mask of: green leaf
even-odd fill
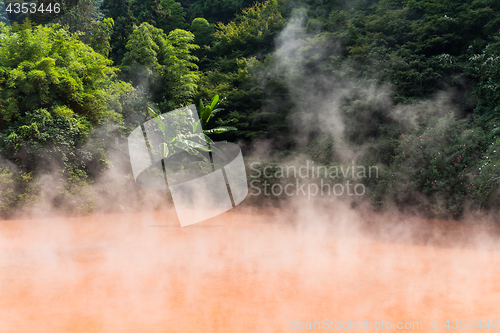
[[[189,146],[191,148],[195,148],[202,151],[206,152],[210,152],[210,150],[208,147],[193,141],[184,139],[182,138],[177,138],[176,142],[182,142]]]
[[[203,117],[204,110],[205,110],[202,100],[200,98],[199,102],[199,106],[198,108],[199,114],[199,118],[202,119]]]
[[[149,114],[153,117],[158,117],[158,115],[152,108],[148,106],[147,108],[149,112]]]
[[[202,120],[201,118],[202,123],[206,125],[208,122],[208,121],[210,118],[212,110],[211,106],[206,106],[204,112]]]
[[[218,109],[213,110],[211,114],[211,117],[213,117],[218,113],[225,110],[226,109],[220,108],[216,108]]]
[[[163,158],[167,158],[169,154],[169,149],[167,144],[163,142],[163,143],[160,144],[160,151],[162,152],[162,156]]]
[[[181,139],[188,139],[197,138],[201,141],[205,141],[208,145],[212,145],[214,143],[213,140],[204,133],[193,133],[195,134],[182,135],[178,137]]]
[[[209,145],[213,145],[214,144],[213,140],[204,133],[203,134],[203,138]]]
[[[211,110],[214,110],[219,100],[219,96],[217,93],[213,98],[210,105]]]
[[[226,126],[222,127],[218,127],[213,129],[207,130],[202,131],[206,134],[219,134],[224,133],[230,131],[236,131],[237,129],[237,128],[229,126]]]
[[[158,118],[154,118],[154,121],[157,123],[158,127],[163,134],[165,134],[165,124],[163,122],[161,117],[156,117]]]
[[[175,140],[173,144],[174,144],[174,146],[187,152],[191,155],[197,156],[202,158],[205,159],[207,158],[197,150],[192,148],[186,141],[187,140]]]
[[[194,122],[192,125],[192,132],[195,133],[196,133],[197,130],[199,125],[199,122]]]

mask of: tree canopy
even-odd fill
[[[59,26],[39,26],[14,32],[2,25],[0,44],[0,142],[3,156],[16,160],[29,169],[34,169],[45,163],[53,163],[84,168],[83,161],[93,159],[89,152],[74,153],[74,147],[81,147],[93,128],[107,121],[119,121],[121,117],[119,99],[132,92],[132,87],[127,83],[115,80],[117,68],[111,66],[111,61]]]
[[[217,117],[209,117],[204,124],[212,128],[238,128],[238,131],[215,131],[209,134],[220,140],[238,142],[247,149],[264,140],[272,158],[298,153],[323,164],[338,163],[347,150],[366,163],[377,164],[394,178],[373,180],[366,183],[375,202],[382,204],[389,199],[404,207],[416,195],[429,203],[424,211],[459,216],[466,205],[500,209],[494,198],[500,191],[496,163],[500,149],[500,92],[499,88],[500,2],[493,0],[361,0],[357,1],[279,0],[256,1],[238,0],[55,0],[61,7],[61,13],[8,13],[2,19],[12,25],[0,27],[0,154],[26,172],[55,165],[64,170],[78,170],[78,175],[88,175],[95,165],[105,165],[110,148],[104,142],[114,142],[115,151],[124,151],[125,135],[151,117],[146,106],[151,105],[160,114],[195,102],[203,111],[214,96],[221,96]],[[465,157],[459,162],[446,152],[454,149]],[[435,141],[436,147],[418,143],[424,138]],[[412,169],[415,164],[421,165],[419,173]]]
[[[148,90],[154,103],[159,103],[164,110],[172,109],[179,105],[186,105],[196,93],[199,75],[195,70],[199,67],[193,62],[199,60],[190,53],[199,47],[195,44],[191,44],[195,37],[192,33],[181,29],[175,29],[167,35],[160,29],[154,27],[144,21],[130,36],[127,45],[127,51],[122,62],[123,70],[137,88]]]

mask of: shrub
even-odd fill
[[[468,119],[458,120],[450,113],[444,117],[435,120],[421,130],[409,135],[401,135],[399,139],[399,145],[396,149],[396,153],[391,164],[387,190],[389,195],[400,208],[422,204],[423,210],[427,215],[444,217],[448,216],[459,217],[463,212],[465,200],[470,200],[471,184],[474,169],[481,159],[482,153],[486,148],[485,132],[479,128],[467,129]],[[417,192],[424,195],[418,197]]]

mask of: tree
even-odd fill
[[[62,2],[62,16],[60,13],[57,18],[51,22],[57,22],[64,26],[68,26],[69,30],[72,32],[80,31],[86,33],[90,32],[92,30],[92,26],[95,20],[99,18],[100,14],[98,10],[98,0],[70,0]]]
[[[193,0],[195,1],[187,0],[182,0],[181,3],[188,15],[188,19],[192,20],[197,17],[202,17],[214,24],[218,22],[226,23],[233,19],[237,13],[247,7],[252,5],[256,2],[252,0]]]
[[[396,204],[402,206],[418,205],[420,209],[424,208],[428,214],[442,217],[449,216],[458,217],[463,211],[465,202],[472,191],[469,177],[477,169],[477,164],[487,147],[489,141],[485,140],[485,133],[479,128],[467,129],[469,121],[465,119],[457,121],[453,115],[449,114],[444,117],[437,119],[430,119],[427,125],[409,135],[401,135],[398,139],[398,143],[389,174],[387,194],[391,196]],[[421,200],[416,193],[423,194],[425,200]]]
[[[55,166],[64,170],[73,169],[86,171],[86,164],[99,157],[84,146],[94,128],[108,121],[120,122],[121,100],[134,90],[129,84],[115,80],[117,68],[110,67],[112,62],[83,43],[74,35],[58,26],[38,26],[32,29],[24,29],[14,32],[0,24],[0,149],[5,157],[14,161],[27,170],[45,170]]]
[[[166,45],[166,37],[162,30],[155,27],[146,22],[141,24],[138,28],[134,29],[133,33],[130,35],[126,46],[127,52],[124,57],[122,65],[126,66],[139,65],[144,66],[150,70],[154,70],[160,65],[159,62],[164,56]]]
[[[190,32],[181,29],[177,29],[170,32],[167,37],[166,52],[164,59],[164,64],[161,69],[160,72],[164,86],[169,88],[165,91],[164,100],[171,100],[173,103],[183,105],[189,104],[197,91],[197,83],[199,79],[198,67],[195,63],[199,59],[190,53],[199,48],[198,45],[192,43],[194,39],[194,35]]]
[[[195,41],[194,39],[195,44],[200,45],[200,46],[204,45],[208,46],[212,44],[213,40],[213,35],[215,31],[214,26],[207,21],[206,19],[202,18],[195,18],[192,22],[190,27],[190,31],[195,35]]]
[[[126,51],[126,46],[129,35],[134,31],[134,24],[138,23],[132,13],[130,0],[104,0],[100,7],[106,18],[112,18],[114,23],[113,29],[110,40],[111,52],[111,57],[116,64],[120,64]]]
[[[484,48],[481,53],[472,55],[469,59],[466,67],[467,73],[477,81],[477,85],[475,90],[478,98],[478,104],[475,110],[476,114],[484,124],[491,122],[491,125],[500,123],[500,88],[499,84],[500,78],[500,34],[496,34],[493,38],[493,41]]]
[[[142,89],[147,89],[151,96],[153,102],[159,104],[163,111],[168,111],[180,105],[187,105],[196,92],[199,75],[196,71],[197,67],[195,63],[198,59],[190,53],[199,46],[191,43],[195,36],[187,31],[179,29],[172,31],[167,35],[161,30],[147,23],[143,23],[130,35],[127,45],[127,50],[122,63],[124,72],[133,85]]]
[[[257,3],[253,6],[244,10],[235,20],[226,24],[217,24],[212,45],[207,52],[207,61],[199,85],[199,93],[197,97],[207,99],[217,93],[226,97],[224,116],[215,120],[215,124],[221,127],[237,125],[238,131],[231,131],[222,135],[225,140],[249,142],[255,138],[269,138],[275,140],[280,140],[287,127],[285,119],[291,103],[283,98],[286,93],[283,84],[274,84],[275,79],[265,85],[261,77],[257,80],[253,73],[268,71],[259,60],[263,60],[274,48],[274,40],[286,23],[280,12],[281,1],[270,0],[263,3]],[[279,110],[265,111],[261,108],[266,101],[280,108]]]
[[[255,56],[262,58],[273,49],[275,37],[285,25],[285,21],[281,15],[279,8],[281,1],[277,0],[269,0],[264,3],[257,4],[242,11],[235,20],[226,24],[218,23],[216,27],[215,42],[212,51],[219,57],[228,56],[232,58]]]
[[[83,41],[87,40],[89,45],[97,52],[107,57],[108,57],[109,53],[111,50],[110,40],[111,36],[113,30],[114,22],[112,18],[106,18],[102,20],[93,22],[91,33],[85,36],[86,37]]]
[[[146,22],[155,27],[161,29],[166,33],[178,28],[182,29],[186,27],[184,16],[185,14],[180,3],[179,3],[174,0],[134,0],[132,8],[135,18],[140,22]]]

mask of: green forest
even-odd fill
[[[500,6],[499,0],[273,0],[258,2],[241,0],[37,0],[37,6],[59,3],[60,12],[15,13],[9,5],[34,1],[5,1],[0,29],[0,216],[7,218],[36,207],[49,207],[76,214],[141,208],[128,203],[131,193],[144,193],[134,183],[128,160],[127,137],[132,130],[153,117],[147,106],[161,114],[189,104],[210,103],[215,95],[220,96],[218,113],[207,122],[208,128],[227,128],[209,133],[212,140],[239,143],[248,164],[257,162],[260,169],[312,161],[318,166],[377,166],[378,177],[351,178],[367,188],[362,200],[376,209],[394,209],[434,217],[458,219],[471,212],[494,213],[500,209]],[[279,204],[286,196],[248,197],[251,204]],[[274,183],[291,180],[258,172],[261,179]],[[327,181],[344,182],[342,177]],[[108,204],[99,204],[104,195]]]

